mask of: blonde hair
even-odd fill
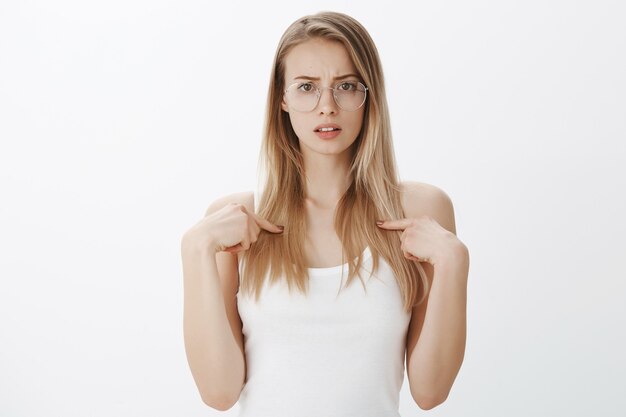
[[[344,261],[348,263],[348,277],[346,287],[351,284],[362,265],[362,247],[369,246],[373,261],[373,271],[377,271],[381,255],[393,271],[401,291],[405,311],[422,302],[428,291],[428,281],[421,265],[404,257],[400,245],[399,232],[381,230],[374,222],[378,219],[397,219],[405,217],[399,189],[382,68],[376,47],[365,28],[351,16],[335,12],[320,12],[298,19],[288,27],[279,42],[275,56],[269,86],[263,138],[259,162],[266,179],[256,212],[274,224],[285,225],[285,232],[278,234],[262,232],[255,243],[242,254],[243,267],[240,288],[258,300],[266,277],[273,283],[282,278],[287,280],[289,291],[295,286],[306,295],[308,291],[308,271],[304,261],[303,247],[306,230],[304,200],[304,167],[298,139],[293,129],[287,112],[282,111],[281,104],[285,80],[285,57],[294,46],[306,41],[318,38],[340,42],[347,50],[363,82],[368,88],[362,128],[351,148],[350,172],[351,184],[337,204],[334,221],[335,230],[342,243]],[[420,291],[422,297],[415,303]]]

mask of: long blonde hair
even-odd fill
[[[363,247],[369,246],[373,262],[373,271],[377,271],[381,255],[393,271],[402,294],[405,312],[422,302],[428,291],[428,280],[420,264],[404,257],[400,245],[399,232],[381,230],[374,222],[378,219],[397,219],[405,217],[399,189],[382,68],[376,47],[365,28],[351,16],[335,12],[320,12],[299,19],[289,26],[281,38],[275,55],[269,86],[263,138],[259,162],[266,181],[255,212],[273,223],[285,226],[285,232],[278,234],[262,232],[255,243],[242,254],[243,269],[240,289],[250,294],[254,291],[256,300],[259,299],[263,284],[269,274],[270,284],[285,278],[290,292],[294,285],[305,295],[308,291],[308,271],[304,261],[303,247],[306,230],[304,200],[304,167],[298,139],[291,125],[288,113],[283,111],[280,106],[284,89],[285,57],[294,46],[311,39],[318,38],[341,42],[348,52],[361,78],[368,89],[362,128],[351,148],[350,172],[351,184],[337,204],[334,221],[335,230],[342,243],[344,261],[349,263],[346,286],[350,285],[361,268]],[[415,302],[421,292],[419,302]]]

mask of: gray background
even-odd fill
[[[398,165],[402,179],[428,182],[446,190],[455,204],[458,237],[470,248],[467,357],[447,401],[427,414],[434,416],[623,416],[626,366],[625,320],[626,104],[626,7],[619,1],[475,1],[394,3],[333,1],[235,2],[217,5],[199,1],[126,1],[89,2],[4,1],[0,5],[0,252],[0,416],[236,416],[238,405],[223,414],[202,404],[187,365],[182,334],[182,276],[179,238],[201,218],[209,203],[223,194],[254,189],[270,66],[279,36],[299,16],[328,9],[349,13],[363,23],[377,44],[385,73]],[[400,396],[402,416],[426,414],[412,402],[406,379]]]

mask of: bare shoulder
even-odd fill
[[[434,185],[422,182],[414,181],[401,181],[402,193],[402,203],[406,216],[412,218],[426,215],[434,219],[444,228],[456,234],[455,220],[453,203],[448,194],[440,188]]]
[[[205,213],[205,217],[210,214],[219,210],[230,203],[234,203],[243,204],[249,212],[254,212],[254,191],[245,191],[243,192],[238,192],[229,194],[218,198],[211,203],[207,209]]]

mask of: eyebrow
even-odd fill
[[[332,78],[335,80],[343,79],[351,77],[359,78],[359,76],[355,74],[350,73],[350,74],[343,75]],[[294,80],[299,79],[305,79],[316,80],[320,80],[320,78],[318,77],[306,76],[302,75],[293,78]]]

